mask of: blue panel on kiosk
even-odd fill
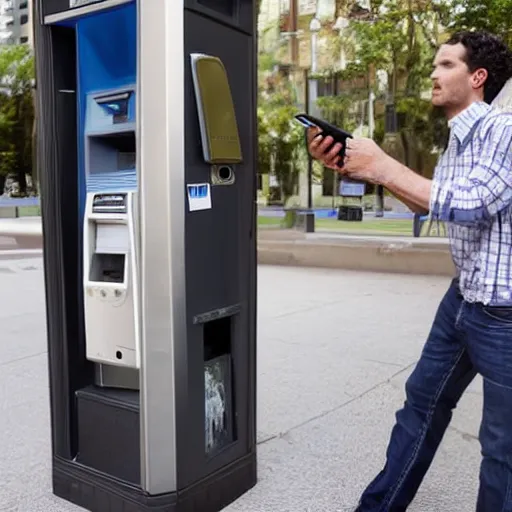
[[[135,123],[136,105],[135,97],[136,85],[134,84],[122,88],[103,91],[96,93],[91,93],[86,97],[85,122],[85,133],[89,135],[94,134],[110,133],[118,131],[122,132],[136,129]]]
[[[79,71],[80,85],[85,93],[94,91],[118,88],[136,82],[137,45],[137,16],[135,4],[128,4],[122,8],[109,11],[101,11],[93,16],[77,20]]]
[[[135,86],[96,93],[92,93],[87,96],[86,106],[85,137],[85,155],[86,187],[87,193],[105,191],[126,191],[137,190],[136,158],[135,91]]]
[[[78,136],[80,215],[80,223],[82,223],[87,192],[100,190],[134,190],[137,186],[134,149],[135,139],[135,91],[137,63],[137,10],[135,2],[111,10],[101,11],[85,17],[76,19],[78,68],[78,111],[79,125]],[[126,103],[122,95],[127,93],[128,97]],[[126,117],[121,111],[127,107]]]

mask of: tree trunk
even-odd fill
[[[340,16],[342,16],[344,7],[345,7],[346,2],[343,0],[335,0],[335,16],[336,18]]]
[[[23,166],[22,166],[17,173],[17,179],[16,177],[19,187],[19,191],[21,197],[26,196],[27,185],[26,174],[25,174]]]

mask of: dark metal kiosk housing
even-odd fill
[[[94,512],[176,511],[218,512],[256,483],[256,229],[256,0],[35,0],[35,34],[38,124],[38,157],[41,180],[53,454],[53,488],[56,495]]]

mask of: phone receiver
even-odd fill
[[[324,136],[331,136],[334,140],[333,144],[327,149],[330,150],[334,144],[338,142],[342,144],[342,147],[339,152],[340,160],[337,165],[341,167],[343,166],[346,150],[346,140],[349,138],[353,138],[353,135],[323,120],[314,117],[308,114],[302,113],[295,116],[296,121],[306,128],[318,127],[322,133],[318,134]]]

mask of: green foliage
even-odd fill
[[[352,50],[349,56],[355,64],[353,69],[344,73],[353,74],[358,72],[363,75],[380,69],[387,73],[387,90],[380,95],[374,80],[373,87],[377,95],[375,127],[374,138],[380,145],[384,141],[385,125],[384,102],[394,101],[400,121],[400,129],[411,150],[407,155],[420,153],[424,156],[409,163],[414,164],[418,171],[423,172],[425,163],[430,161],[429,155],[438,142],[440,132],[439,123],[430,101],[421,95],[430,88],[430,77],[434,55],[437,48],[439,24],[447,12],[444,6],[437,1],[411,0],[372,0],[371,5],[371,20],[353,20],[348,27],[348,37],[352,42]],[[356,94],[350,90],[351,98],[358,99]],[[365,90],[363,96],[369,93]]]
[[[385,0],[372,2],[373,17],[371,21],[352,21],[349,28],[356,50],[352,56],[364,71],[371,68],[385,70],[389,77],[389,93],[397,94],[402,88],[410,95],[417,95],[427,87],[433,58],[436,47],[439,17],[438,9],[435,3],[418,0]]]
[[[511,48],[512,46],[512,0],[454,0],[453,18],[448,22],[448,26],[451,31],[460,30],[483,30],[488,31],[502,37]]]
[[[274,56],[269,54],[260,54],[259,59],[258,65],[258,69],[260,73],[267,73],[271,72],[275,64],[276,64]]]
[[[298,112],[297,108],[291,105],[282,105],[261,105],[258,109],[259,160],[258,165],[260,173],[274,173],[281,187],[282,199],[285,201],[294,194],[299,173],[306,155],[304,129],[292,119]]]
[[[354,99],[355,98],[343,95],[336,96],[325,96],[317,99],[317,105],[323,118],[327,121],[337,126],[343,127],[346,131],[353,132],[357,126],[355,120],[354,116],[347,115],[351,105],[354,103]]]
[[[34,117],[32,86],[34,75],[34,63],[29,47],[25,45],[9,45],[0,47],[0,175],[5,176],[10,173],[14,173],[19,183],[21,195],[26,192],[26,175],[32,173],[32,132]]]
[[[15,168],[16,162],[17,157],[16,152],[11,149],[4,149],[0,151],[0,175],[5,177],[10,172]],[[5,147],[6,148],[10,147],[7,144]]]
[[[8,88],[11,95],[15,96],[20,95],[31,89],[33,78],[34,80],[34,66],[33,59],[30,48],[26,45],[8,45],[0,47],[0,79],[3,86]]]
[[[270,174],[272,170],[273,150],[273,138],[271,134],[271,127],[267,115],[268,109],[259,106],[257,111],[258,125],[258,172],[261,174]]]
[[[298,112],[296,93],[288,77],[281,74],[268,72],[260,81],[259,94],[258,119],[258,172],[262,174],[275,174],[281,190],[281,199],[285,201],[295,192],[299,174],[304,167],[307,157],[304,129],[293,119]]]
[[[405,127],[422,140],[422,144],[428,147],[438,146],[442,144],[447,131],[446,122],[440,111],[432,107],[431,102],[420,97],[413,96],[398,98],[396,105],[397,114],[406,114],[408,123]]]
[[[362,69],[367,69],[373,65],[378,64],[380,68],[389,72],[393,72],[393,56],[403,48],[406,42],[405,35],[401,30],[402,20],[403,16],[399,16],[397,20],[394,9],[387,14],[378,18],[374,22],[370,23],[363,21],[356,21],[352,22],[350,27],[354,38],[357,43],[357,51],[355,57],[359,62]]]

